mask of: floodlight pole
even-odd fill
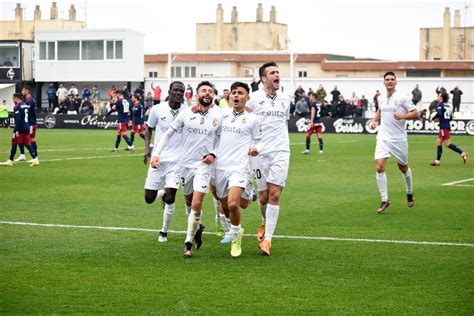
[[[293,76],[294,72],[293,67],[294,66],[293,59],[294,58],[293,53],[294,52],[290,51],[290,91],[293,91],[294,87],[294,81]]]

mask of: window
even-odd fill
[[[40,60],[55,60],[56,58],[55,54],[56,42],[40,42]]]
[[[47,42],[47,59],[50,60],[55,60],[56,58],[55,54],[56,42]]]
[[[79,60],[80,51],[79,48],[80,46],[79,41],[58,41],[58,60]]]
[[[307,71],[298,71],[298,77],[307,77]]]
[[[186,66],[187,67],[183,67],[185,68],[185,72],[184,77],[190,77],[190,67]]]
[[[113,59],[114,57],[114,41],[107,41],[106,44],[106,59]]]
[[[149,77],[152,78],[150,77],[157,78],[158,76],[158,72],[154,71],[155,72],[149,72]]]
[[[82,41],[82,60],[103,60],[104,58],[104,42],[102,41]]]
[[[196,77],[196,67],[194,66],[185,66],[184,69],[184,77],[188,78],[191,77]]]
[[[191,68],[191,77],[195,78],[196,76],[196,67],[194,66],[192,67]]]
[[[115,41],[115,59],[122,59],[123,57],[123,41]]]
[[[182,67],[180,66],[175,66],[171,67],[171,77],[177,78],[181,78],[182,76]]]
[[[406,77],[441,77],[441,70],[431,69],[426,69],[424,70],[407,70],[406,73]]]
[[[3,44],[0,44],[0,68],[9,68],[13,67],[14,68],[18,68],[20,67],[19,52],[19,45],[15,43],[16,44],[9,44],[5,43],[5,44],[1,43]]]

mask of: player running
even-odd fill
[[[155,168],[159,167],[162,151],[172,135],[182,129],[183,133],[182,153],[180,158],[181,166],[181,176],[183,191],[187,205],[191,205],[192,210],[188,218],[188,223],[187,232],[184,249],[184,257],[192,257],[193,238],[197,250],[202,246],[202,234],[204,227],[201,223],[202,202],[205,195],[209,190],[211,174],[215,171],[213,164],[215,157],[216,159],[215,147],[221,127],[222,121],[222,117],[219,111],[209,108],[212,102],[214,97],[213,85],[207,81],[203,81],[197,85],[198,103],[198,112],[195,113],[189,108],[180,113],[170,126],[154,149],[152,157],[151,165]]]
[[[117,128],[117,135],[114,149],[112,151],[117,153],[122,137],[128,145],[128,150],[134,151],[134,147],[131,142],[127,135],[127,129],[129,120],[130,106],[128,101],[124,97],[122,91],[118,90],[117,89],[116,94],[117,100],[112,106],[110,110],[103,119],[105,121],[108,116],[113,112],[117,111],[117,119],[118,123]]]
[[[0,166],[13,166],[13,160],[16,153],[17,148],[17,144],[22,145],[27,148],[29,152],[33,159],[30,166],[38,166],[39,162],[35,152],[33,148],[30,143],[30,126],[28,121],[29,105],[23,103],[21,94],[15,93],[13,96],[15,120],[15,126],[14,131],[12,137],[12,143],[10,155],[9,160],[0,164]]]
[[[454,144],[451,143],[450,132],[451,127],[450,123],[452,119],[452,114],[453,112],[451,106],[447,103],[449,99],[449,95],[446,91],[442,91],[438,96],[438,102],[436,115],[434,117],[430,117],[430,121],[435,120],[439,120],[439,131],[437,141],[436,139],[437,155],[436,160],[429,165],[434,166],[440,166],[440,162],[443,150],[442,149],[442,144],[443,144],[450,149],[460,154],[465,164],[467,164],[468,158],[468,153],[463,151],[458,147]]]
[[[309,94],[311,116],[310,117],[310,124],[306,136],[306,150],[301,153],[304,154],[310,154],[311,138],[312,133],[316,133],[318,138],[319,144],[319,154],[323,154],[323,147],[324,143],[322,138],[322,134],[324,125],[322,122],[321,111],[321,105],[317,101],[316,96],[313,92]]]
[[[182,130],[179,130],[170,137],[168,142],[161,152],[159,167],[153,168],[150,164],[145,184],[145,201],[149,204],[153,203],[157,197],[162,198],[164,203],[163,220],[163,224],[158,236],[158,242],[166,242],[168,229],[175,211],[175,201],[176,193],[179,187],[180,179],[180,173],[179,158],[181,154],[182,134]],[[183,105],[183,99],[185,88],[184,84],[179,81],[175,81],[170,84],[168,93],[169,95],[169,100],[167,105],[154,106],[151,111],[146,125],[145,134],[145,148],[144,163],[147,164],[149,160],[151,151],[151,146],[150,146],[153,128],[155,131],[154,146],[156,149],[157,144],[171,124],[182,110],[187,107]]]
[[[258,156],[252,159],[252,163],[256,179],[257,190],[259,191],[259,201],[262,218],[262,222],[258,228],[257,237],[260,243],[259,248],[264,255],[270,255],[271,243],[278,219],[280,208],[279,204],[281,195],[288,173],[290,154],[287,119],[288,121],[290,117],[290,97],[278,91],[280,87],[280,75],[276,62],[269,62],[262,65],[259,70],[259,74],[263,85],[263,90],[258,90],[251,95],[250,100],[247,105],[260,119],[262,131],[262,150]]]
[[[133,107],[132,106],[132,111],[131,115],[132,119],[132,127],[130,139],[131,144],[133,147],[135,136],[135,134],[138,133],[140,137],[144,139],[145,138],[144,129],[144,108],[140,101],[140,95],[138,94],[134,94],[131,99]]]
[[[230,215],[231,256],[236,257],[240,256],[242,251],[241,246],[242,238],[244,230],[241,227],[240,207],[245,208],[249,205],[252,199],[251,190],[251,177],[249,161],[249,155],[256,157],[261,149],[261,145],[260,141],[262,137],[261,132],[260,123],[257,116],[253,113],[245,111],[246,102],[249,100],[249,88],[247,84],[240,82],[235,82],[231,85],[229,97],[229,104],[234,110],[226,112],[223,116],[222,129],[217,154],[216,167],[216,180],[217,194],[219,198],[223,209],[225,213]]]
[[[375,151],[376,171],[376,175],[378,188],[381,195],[382,201],[377,211],[380,215],[384,213],[391,203],[388,197],[387,184],[387,177],[385,171],[385,166],[388,158],[393,155],[397,161],[398,167],[402,173],[405,181],[408,207],[413,207],[414,203],[412,179],[412,172],[408,165],[408,149],[407,134],[405,130],[405,120],[418,118],[418,113],[416,107],[408,96],[402,94],[395,89],[397,83],[395,74],[391,71],[384,74],[384,84],[386,88],[387,94],[378,96],[378,101],[379,107],[370,125],[373,130],[380,124],[377,135],[377,142]]]

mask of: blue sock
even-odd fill
[[[442,153],[443,149],[442,151],[442,146],[440,145],[441,146],[437,146],[437,156],[436,160],[439,161],[441,160]]]
[[[15,143],[16,144],[12,144],[10,155],[10,156],[9,160],[13,160],[15,155],[17,151],[17,144]]]
[[[116,140],[115,144],[115,148],[118,149],[119,146],[121,141],[121,136],[119,135],[118,134]]]
[[[125,136],[123,136],[124,139],[129,146],[132,146],[132,144],[130,140],[126,134]]]
[[[454,144],[450,144],[448,147],[452,150],[460,154],[462,154],[463,151],[458,147]]]
[[[323,151],[323,147],[324,143],[322,138],[318,139],[319,141],[319,146],[321,151]]]
[[[20,144],[18,145],[20,149],[20,154],[24,155],[25,151],[24,150],[24,144]]]
[[[34,159],[38,156],[37,155],[32,145],[29,144],[27,145],[26,146],[29,152],[33,159]]]
[[[310,138],[306,138],[306,150],[310,150],[311,139]]]
[[[131,134],[130,139],[131,144],[133,145],[135,136],[134,134]]]
[[[34,151],[36,156],[38,155],[37,150],[37,145],[36,141],[35,141],[31,143],[31,147],[32,147]]]

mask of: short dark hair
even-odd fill
[[[246,90],[247,93],[250,93],[250,90],[248,84],[242,82],[236,81],[238,82],[235,82],[231,85],[230,90],[231,91],[232,91],[238,88],[239,87],[240,87]]]
[[[115,93],[117,95],[123,95],[123,92],[120,90],[116,90]]]
[[[449,93],[448,95],[447,91],[442,91],[440,94],[442,98],[442,100],[445,104],[446,103],[449,101]]]
[[[173,85],[178,84],[180,84],[184,86],[185,87],[184,83],[180,81],[174,81],[170,83],[169,87],[169,91],[171,90]]]
[[[204,81],[200,82],[197,86],[196,91],[199,91],[200,87],[204,86],[208,86],[210,87],[214,90],[215,90],[214,86],[211,82],[207,81]]]
[[[383,77],[385,80],[385,77],[390,75],[391,76],[392,76],[396,78],[396,76],[394,72],[390,71],[389,71],[385,73]]]
[[[138,100],[139,102],[141,98],[140,94],[136,93],[132,95]]]
[[[30,94],[32,90],[31,89],[29,86],[25,86],[24,85],[23,89],[27,90]]]
[[[266,68],[271,67],[278,67],[278,65],[273,60],[262,65],[259,69],[259,77],[261,78],[265,76],[266,76]]]
[[[20,93],[14,93],[13,96],[13,98],[17,98],[21,100],[23,100],[23,95]]]

